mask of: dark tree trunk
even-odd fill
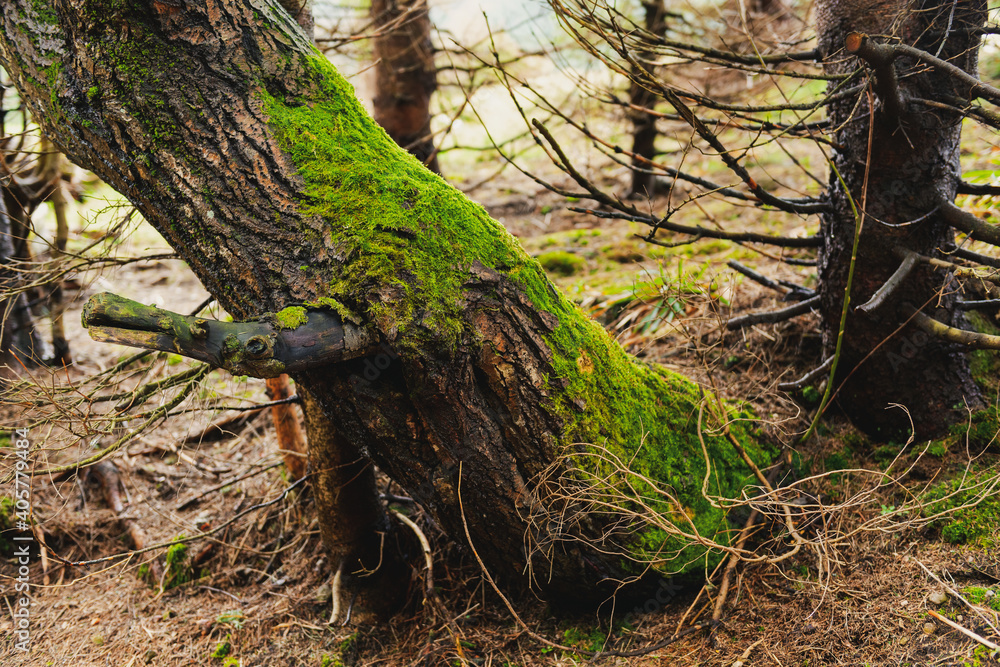
[[[864,205],[865,213],[837,382],[839,404],[857,426],[880,438],[905,440],[913,427],[919,439],[939,433],[968,407],[976,407],[979,395],[965,356],[958,346],[929,337],[907,321],[912,308],[923,309],[944,323],[960,326],[962,317],[956,309],[956,290],[926,266],[916,268],[887,302],[870,313],[854,310],[869,300],[901,264],[899,248],[938,257],[953,244],[953,232],[937,209],[942,201],[953,202],[960,177],[959,146],[962,119],[957,114],[929,108],[911,100],[918,98],[939,99],[946,95],[968,100],[969,91],[945,73],[917,65],[913,59],[901,58],[894,63],[898,76],[899,110],[879,82],[878,94],[831,105],[831,125],[841,128],[835,140],[847,150],[835,152],[834,161],[859,209]],[[819,36],[832,72],[850,71],[859,61],[842,54],[848,33],[888,34],[949,60],[971,74],[976,72],[980,38],[975,28],[984,24],[986,3],[978,0],[903,2],[895,0],[872,2],[826,0],[819,8]],[[852,250],[855,222],[848,199],[835,174],[831,176],[831,197],[836,209],[822,218],[821,231],[825,243],[819,266],[825,346],[831,354],[836,342]],[[874,101],[873,116],[868,101]]]
[[[36,330],[25,293],[19,290],[20,276],[12,267],[20,259],[16,256],[14,239],[16,235],[14,222],[7,212],[4,198],[0,196],[0,378],[11,379],[20,375],[22,364],[32,365],[43,348],[43,342]],[[16,296],[2,297],[16,292]]]
[[[430,99],[437,88],[437,76],[430,34],[431,24],[428,13],[427,0],[372,0],[370,11],[376,35],[373,41],[375,80],[375,96],[373,102],[373,114],[375,121],[385,129],[395,142],[410,152],[435,173],[440,173],[431,131]]]
[[[0,33],[0,58],[41,124],[65,153],[127,196],[197,273],[205,286],[235,318],[250,319],[295,304],[328,309],[366,326],[383,344],[384,353],[300,373],[295,379],[317,402],[336,430],[336,457],[359,467],[359,498],[371,502],[367,463],[353,464],[352,446],[403,486],[457,539],[466,535],[490,569],[509,580],[528,581],[563,601],[601,599],[656,561],[661,572],[704,568],[705,548],[692,543],[691,531],[727,541],[725,517],[701,491],[734,497],[750,473],[718,430],[705,435],[713,475],[706,478],[697,426],[704,393],[681,376],[637,362],[550,285],[541,269],[487,213],[406,154],[365,114],[346,82],[275,5],[244,0],[189,0],[182,5],[154,0],[8,0]],[[643,477],[630,480],[662,520],[652,525],[630,515],[637,496],[616,497],[616,471],[625,463]],[[756,461],[768,461],[771,451],[752,436],[743,415],[715,414],[710,403],[704,420],[725,419]],[[379,513],[365,509],[355,521],[377,527]]]
[[[637,82],[647,77],[640,71],[632,74],[630,88],[630,100],[632,107],[629,114],[633,124],[632,177],[629,195],[639,197],[650,197],[654,194],[655,178],[650,164],[655,158],[655,142],[657,135],[655,117],[640,110],[654,108],[660,95]],[[663,0],[642,3],[646,31],[656,35],[663,35],[665,31],[665,9]],[[648,54],[640,54],[639,58],[645,58]]]

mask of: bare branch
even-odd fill
[[[957,188],[958,194],[988,196],[995,196],[1000,195],[1000,186],[983,184],[976,184],[960,181]]]
[[[777,323],[808,312],[819,304],[820,296],[813,297],[779,310],[751,314],[731,319],[727,324],[727,328],[731,330],[760,323]]]
[[[599,218],[610,219],[618,219],[639,222],[675,233],[686,234],[699,238],[710,238],[727,240],[737,242],[746,242],[795,248],[803,248],[816,247],[822,245],[822,240],[819,236],[799,237],[782,237],[750,232],[730,232],[698,226],[681,225],[665,219],[659,219],[653,216],[634,215],[613,211],[599,211],[585,208],[573,207],[567,210],[575,212],[586,213]],[[645,236],[645,241],[658,245],[668,245],[651,236]]]
[[[868,35],[854,32],[848,35],[845,41],[845,47],[848,52],[856,55],[870,65],[875,71],[875,90],[886,110],[892,117],[898,118],[903,114],[904,105],[898,85],[898,80],[893,62],[897,56],[889,45],[879,44],[870,39]]]
[[[832,364],[834,358],[831,354],[821,365],[807,373],[797,380],[778,384],[777,388],[781,390],[788,391],[800,389],[810,384],[827,372]]]
[[[945,251],[945,253],[959,258],[978,263],[982,265],[1000,269],[1000,258],[993,257],[979,253],[974,252],[963,248],[956,248],[950,251]]]
[[[946,325],[911,307],[913,322],[922,330],[929,334],[950,342],[961,345],[968,349],[985,349],[1000,350],[1000,336],[979,333],[953,327]]]
[[[942,201],[940,211],[945,220],[955,228],[966,233],[973,238],[993,245],[1000,246],[1000,229],[988,223],[948,201]]]
[[[868,314],[880,307],[905,280],[916,265],[919,257],[916,253],[908,252],[904,256],[903,261],[894,273],[886,281],[872,296],[866,303],[857,307],[857,309]]]

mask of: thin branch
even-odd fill
[[[979,253],[974,252],[963,248],[956,248],[950,251],[945,251],[945,253],[963,259],[994,268],[1000,269],[1000,258],[993,257]]]
[[[1000,229],[991,225],[974,215],[962,209],[949,201],[943,201],[940,206],[940,211],[944,220],[957,229],[966,233],[973,238],[993,245],[1000,246]]]
[[[777,388],[781,390],[788,391],[800,389],[810,384],[827,371],[832,364],[834,356],[830,356],[818,367],[807,373],[797,380],[778,384]]]
[[[986,300],[974,300],[958,301],[955,306],[961,310],[993,309],[1000,308],[1000,299],[988,299]]]
[[[902,115],[905,106],[902,98],[894,65],[894,61],[897,56],[891,46],[874,42],[869,36],[861,33],[851,32],[845,40],[845,47],[848,52],[856,55],[867,63],[875,70],[875,91],[882,102],[887,113],[894,118],[898,118]]]
[[[957,188],[957,193],[965,195],[992,196],[996,196],[1000,195],[1000,186],[983,184],[975,184],[964,181],[959,181]]]
[[[800,237],[782,237],[750,232],[729,232],[697,226],[682,225],[650,216],[634,215],[616,212],[611,212],[575,207],[570,207],[569,211],[589,214],[599,218],[618,219],[639,222],[675,233],[685,234],[701,238],[710,238],[726,240],[737,242],[748,242],[794,248],[808,248],[822,245],[822,238],[818,236]],[[669,247],[669,245],[646,235],[645,240],[650,243]]]
[[[1000,350],[1000,336],[979,333],[953,327],[944,324],[911,307],[912,318],[914,323],[923,331],[938,338],[961,345],[967,349],[985,349]]]
[[[955,65],[917,48],[903,44],[882,45],[892,51],[895,57],[906,55],[912,57],[941,70],[969,86],[970,97],[977,97],[988,100],[996,104],[1000,104],[1000,90],[982,81]]]
[[[777,323],[811,311],[820,302],[820,295],[813,297],[779,310],[755,313],[731,319],[727,324],[727,328],[731,330],[760,323]]]
[[[916,253],[911,252],[907,252],[902,262],[898,268],[872,296],[868,302],[857,307],[857,310],[867,313],[877,309],[896,291],[909,275],[917,264],[919,257]]]

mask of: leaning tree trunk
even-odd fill
[[[369,11],[376,34],[373,40],[375,82],[375,93],[373,101],[373,113],[375,121],[384,128],[396,143],[409,151],[435,173],[440,172],[431,130],[430,100],[437,87],[437,76],[430,33],[431,27],[426,0],[373,0]]]
[[[953,202],[961,174],[959,164],[961,115],[919,103],[919,99],[954,99],[957,108],[969,101],[969,90],[947,73],[924,66],[905,56],[883,67],[862,49],[874,71],[874,93],[830,106],[830,123],[839,129],[834,163],[864,219],[855,269],[851,301],[837,378],[839,404],[856,425],[877,437],[906,439],[913,427],[918,438],[937,434],[979,397],[963,352],[955,345],[931,337],[908,322],[914,308],[935,309],[934,318],[956,326],[963,317],[956,308],[957,291],[925,264],[914,269],[883,304],[869,312],[854,309],[869,300],[900,266],[905,249],[936,258],[953,245],[953,234],[940,209],[943,202]],[[863,62],[844,53],[851,32],[886,35],[940,56],[974,75],[987,3],[981,0],[919,0],[915,4],[898,0],[825,0],[818,9],[820,43],[832,73],[849,72]],[[835,348],[856,226],[851,204],[835,173],[831,176],[833,212],[822,217],[821,232],[825,242],[820,260],[821,310],[826,349]],[[863,42],[857,34],[848,45],[853,51]]]
[[[346,605],[339,604],[345,600],[354,600],[351,618],[363,622],[366,615],[382,616],[397,610],[405,600],[392,592],[401,588],[399,577],[409,570],[400,559],[400,550],[386,547],[396,542],[397,536],[377,492],[374,465],[362,456],[356,444],[338,435],[335,425],[309,392],[300,387],[308,448],[308,461],[315,497],[321,535],[330,557],[338,590],[334,591],[334,613],[346,617]],[[314,38],[314,20],[311,0],[279,0],[280,4],[296,21],[311,42]],[[273,407],[276,431],[279,435],[284,428],[293,431],[299,427],[293,405]],[[306,461],[294,460],[295,453],[285,454],[287,468],[295,479],[300,477]],[[268,380],[268,388],[288,387],[287,375]]]
[[[94,171],[131,200],[194,270],[207,288],[235,318],[252,319],[266,313],[324,310],[361,327],[382,346],[377,354],[295,371],[301,365],[268,364],[262,375],[288,370],[318,403],[343,442],[353,444],[427,508],[451,536],[468,539],[489,568],[509,580],[528,580],[563,601],[602,598],[654,560],[661,571],[700,570],[706,555],[694,534],[726,541],[725,514],[702,493],[734,495],[750,473],[717,428],[721,418],[757,462],[770,457],[738,413],[724,413],[688,380],[631,358],[601,329],[553,288],[540,268],[496,221],[395,144],[361,108],[348,84],[272,0],[190,0],[182,5],[154,0],[8,0],[1,16],[0,59],[46,131],[74,161]],[[244,360],[258,358],[276,333],[240,345],[234,338],[224,349]],[[276,314],[274,327],[297,329],[299,321]],[[653,523],[641,521],[641,501],[657,514]],[[199,323],[198,336],[212,333],[222,323]],[[121,312],[108,321],[123,327],[133,320]],[[715,461],[706,477],[702,451]],[[621,481],[626,465],[640,476]]]

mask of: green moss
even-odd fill
[[[165,564],[163,580],[163,589],[166,590],[187,583],[192,580],[192,573],[188,561],[188,547],[187,543],[174,542],[167,550],[165,557]],[[179,535],[175,540],[183,539],[184,535]]]
[[[969,353],[970,368],[973,378],[988,395],[995,396],[1000,388],[1000,354],[993,350],[974,350]],[[992,335],[1000,335],[1000,330],[988,319],[980,313],[975,311],[969,311],[965,314],[973,330],[977,332]]]
[[[222,660],[230,654],[232,648],[228,636],[226,640],[219,642],[216,646],[210,657],[214,659]]]
[[[961,589],[961,592],[971,604],[988,607],[996,611],[1000,612],[1000,587],[995,587],[991,588],[975,586],[972,586]]]
[[[308,307],[318,309],[326,309],[334,312],[344,321],[351,322],[358,325],[362,324],[363,320],[357,313],[336,299],[329,297],[322,297],[314,302],[308,302],[304,305]]]
[[[569,276],[575,274],[578,270],[584,266],[584,260],[576,254],[564,251],[557,250],[543,253],[536,258],[544,270],[550,273],[565,276]]]
[[[948,447],[946,443],[941,441],[934,441],[929,444],[926,450],[926,454],[940,458],[942,458],[948,453]]]
[[[308,322],[308,313],[306,308],[301,306],[291,306],[283,309],[273,315],[275,325],[280,329],[295,329]]]
[[[476,332],[467,330],[463,286],[479,281],[484,267],[515,283],[538,311],[550,314],[554,327],[546,336],[553,372],[547,380],[552,410],[565,424],[560,443],[572,458],[571,473],[593,485],[594,493],[613,496],[614,459],[661,488],[633,477],[629,480],[651,508],[674,519],[682,528],[727,541],[724,511],[714,507],[700,494],[705,468],[696,426],[698,413],[705,396],[697,385],[668,370],[652,367],[630,357],[598,326],[552,287],[540,264],[526,255],[512,236],[483,210],[396,145],[358,103],[350,86],[323,57],[305,57],[307,97],[281,97],[279,92],[260,93],[276,139],[297,166],[306,188],[301,213],[325,219],[336,256],[345,258],[326,296],[338,304],[345,304],[376,325],[400,355],[448,355],[460,344],[476,344]],[[751,476],[726,439],[716,432],[706,432],[706,447],[713,462],[708,488],[710,494],[735,496]],[[636,549],[643,558],[673,559],[687,570],[704,566],[704,549],[690,547],[658,529],[648,529],[637,540]],[[758,441],[748,413],[735,411],[726,416],[731,431],[757,463],[769,463],[773,451]]]
[[[15,524],[15,503],[13,499],[9,497],[4,497],[0,499],[0,556],[6,557],[13,553],[14,545],[12,541],[7,537],[7,533],[13,530]]]
[[[926,498],[929,504],[925,510],[927,516],[949,512],[937,522],[943,541],[955,544],[972,544],[982,547],[992,549],[1000,545],[1000,494],[994,494],[986,497],[973,506],[963,507],[973,502],[978,495],[983,493],[983,488],[964,490],[958,490],[963,479],[954,479],[936,485],[928,491]],[[981,475],[965,478],[965,488],[987,479]]]

